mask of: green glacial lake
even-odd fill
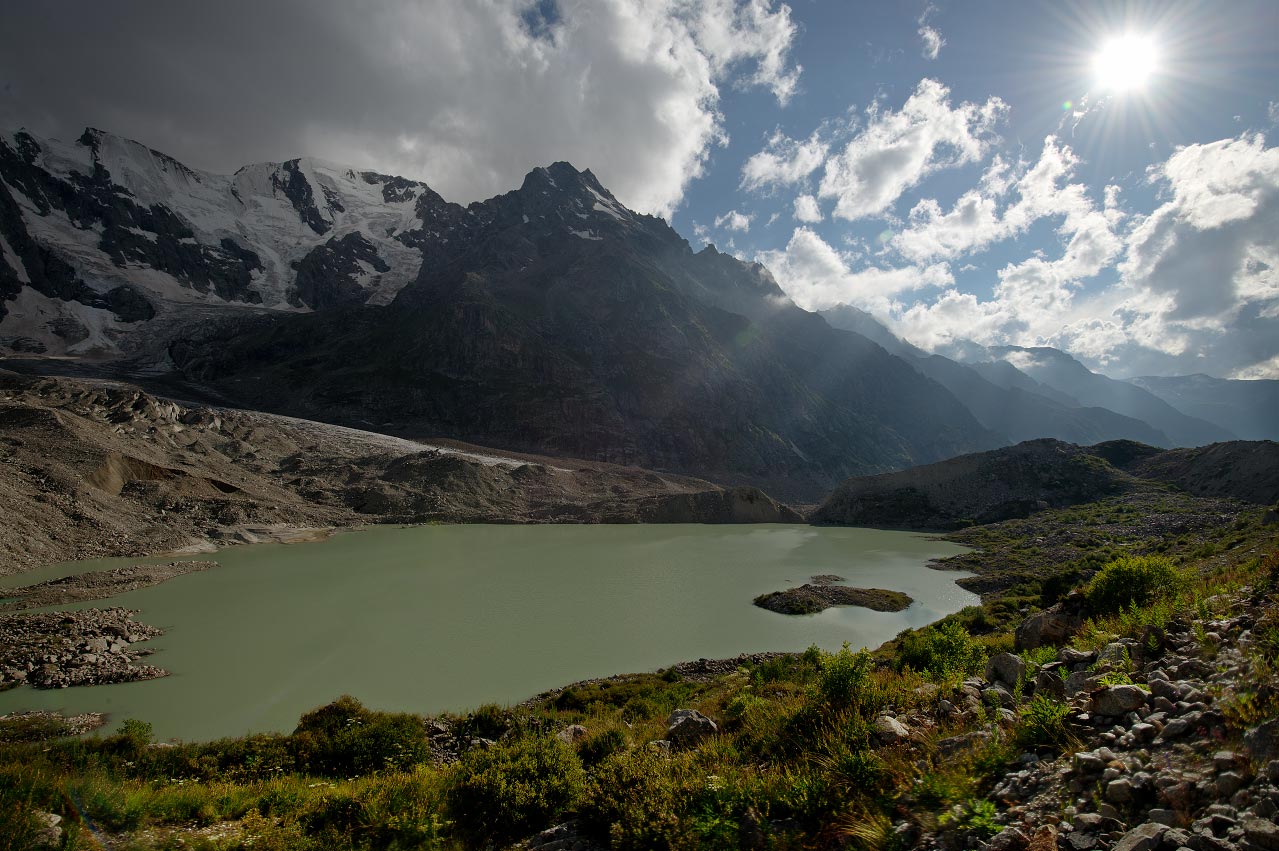
[[[150,643],[158,651],[148,660],[173,674],[154,681],[47,691],[24,688],[0,693],[0,713],[27,708],[109,712],[108,730],[129,716],[150,721],[159,738],[205,739],[264,731],[290,731],[302,713],[348,692],[372,708],[421,712],[463,711],[487,702],[512,703],[583,678],[655,669],[683,660],[730,657],[742,652],[869,646],[978,601],[954,583],[962,574],[926,568],[927,560],[963,551],[956,545],[912,533],[791,525],[460,526],[361,529],[314,544],[234,546],[213,556],[223,567],[88,605],[138,608],[140,620],[168,630]],[[903,590],[917,601],[902,613],[884,613],[838,607],[812,616],[784,616],[752,606],[753,597],[831,573],[846,577],[850,585]],[[72,573],[146,561],[118,559],[57,566],[0,580],[0,587],[22,585]]]

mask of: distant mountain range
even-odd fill
[[[1235,433],[1220,423],[1248,410],[1257,430],[1275,429],[1273,382],[1224,382],[1213,391],[1113,381],[1050,349],[992,349],[970,364],[931,355],[897,339],[870,317],[848,307],[818,315],[796,307],[764,268],[707,248],[697,253],[663,221],[625,209],[591,174],[562,162],[530,172],[520,189],[465,207],[445,201],[424,183],[305,159],[247,166],[229,177],[200,172],[130,140],[89,129],[72,144],[42,140],[22,131],[0,137],[0,353],[110,362],[197,385],[239,405],[419,436],[446,436],[512,449],[558,453],[692,474],[731,484],[755,484],[791,500],[812,501],[849,476],[897,469],[1040,436],[1087,444],[1120,437],[1163,446],[1229,439]]]

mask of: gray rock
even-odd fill
[[[62,840],[61,816],[53,813],[37,811],[33,814],[41,826],[32,838],[34,849],[61,848]]]
[[[1028,618],[1016,627],[1014,634],[1016,650],[1029,650],[1046,644],[1059,645],[1080,629],[1084,621],[1082,595],[1073,594],[1051,607]]]
[[[1179,821],[1178,813],[1174,810],[1157,808],[1150,810],[1147,814],[1148,820],[1155,823],[1173,827],[1177,825]]]
[[[1074,765],[1077,771],[1085,773],[1097,773],[1102,771],[1105,766],[1105,761],[1094,752],[1079,752],[1074,755]]]
[[[1066,693],[1065,683],[1057,671],[1041,670],[1036,673],[1034,681],[1035,690],[1036,694],[1042,694],[1059,699],[1064,697]]]
[[[1158,732],[1157,728],[1153,725],[1148,723],[1138,723],[1133,725],[1130,732],[1135,740],[1139,742],[1146,743],[1153,741]]]
[[[1219,797],[1228,798],[1245,785],[1244,778],[1236,772],[1232,771],[1227,771],[1219,774],[1216,779],[1217,793]]]
[[[982,700],[988,706],[1009,708],[1016,705],[1016,701],[1012,694],[1006,689],[999,685],[992,685],[982,691]]]
[[[677,709],[668,717],[666,738],[675,748],[695,748],[702,740],[718,732],[718,728],[714,721],[696,710],[688,709]]]
[[[1164,728],[1160,734],[1160,738],[1166,740],[1181,737],[1194,728],[1199,719],[1198,714],[1194,712],[1193,717],[1189,715],[1172,719]]]
[[[950,756],[960,752],[986,743],[991,740],[992,734],[983,730],[976,730],[970,732],[938,740],[937,745],[939,752],[944,756]]]
[[[1133,794],[1133,783],[1127,778],[1121,777],[1110,782],[1106,785],[1105,794],[1106,800],[1115,803],[1123,803],[1132,800]]]
[[[1070,666],[1091,664],[1096,659],[1096,654],[1092,652],[1066,647],[1060,650],[1058,654],[1058,661],[1062,662]]]
[[[1028,669],[1027,663],[1019,656],[1006,652],[1002,652],[990,657],[985,668],[985,678],[992,682],[1001,682],[1010,687],[1014,687],[1026,677]]]
[[[573,744],[587,737],[588,731],[585,726],[578,724],[572,724],[557,732],[556,736],[559,740],[568,744]]]
[[[907,740],[910,735],[910,729],[900,721],[887,715],[881,715],[874,720],[873,727],[876,738],[881,742],[890,743]]]
[[[1112,851],[1155,851],[1168,828],[1164,825],[1155,823],[1146,823],[1129,831],[1112,847]]]
[[[1272,822],[1253,816],[1247,816],[1243,820],[1241,825],[1244,833],[1244,847],[1251,851],[1279,851],[1279,827]]]
[[[1064,685],[1065,691],[1067,695],[1074,695],[1090,690],[1095,686],[1097,679],[1091,672],[1085,670],[1071,673],[1066,679]]]
[[[1092,711],[1100,715],[1113,716],[1121,716],[1142,706],[1148,697],[1148,693],[1136,685],[1118,685],[1104,688],[1092,694]]]
[[[1011,826],[1006,828],[991,839],[988,847],[989,851],[1022,851],[1028,847],[1029,841],[1025,834],[1018,827]]]
[[[1091,851],[1099,845],[1099,838],[1094,834],[1089,832],[1077,830],[1066,835],[1066,841],[1071,851]]]
[[[1244,747],[1250,758],[1257,763],[1265,763],[1279,758],[1279,718],[1259,725],[1247,731],[1244,735]]]
[[[1232,751],[1217,751],[1213,756],[1214,768],[1218,771],[1228,771],[1234,768],[1238,759],[1237,755]]]

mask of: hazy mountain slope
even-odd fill
[[[1182,448],[1140,458],[1124,468],[1140,477],[1172,484],[1197,496],[1210,497],[1230,497],[1257,504],[1272,505],[1279,501],[1279,443],[1267,441],[1234,441],[1214,444],[1204,447]]]
[[[1044,438],[986,452],[967,455],[898,472],[850,479],[840,485],[809,519],[817,523],[927,529],[946,529],[1027,516],[1034,511],[1094,501],[1132,487],[1135,479],[1080,446]]]
[[[1151,376],[1133,378],[1128,381],[1155,395],[1184,413],[1230,430],[1243,438],[1279,440],[1279,380],[1230,380],[1195,374],[1196,375],[1163,377]]]
[[[390,424],[414,434],[447,434],[496,445],[566,453],[755,484],[787,498],[812,500],[849,473],[894,468],[999,443],[949,392],[862,336],[843,332],[788,302],[766,271],[709,249],[697,254],[663,222],[622,208],[591,174],[561,163],[531,172],[521,189],[469,207],[463,249],[447,263],[431,265],[386,308],[341,309],[315,315],[206,326],[173,343],[170,357],[190,378],[206,381],[247,404],[351,422]]]
[[[1054,440],[1037,440],[891,473],[853,478],[841,484],[810,517],[811,522],[925,529],[948,529],[1024,516],[1043,509],[1086,503],[1124,492],[1170,486],[1201,497],[1228,498],[1267,506],[1279,499],[1279,444],[1268,441],[1232,441],[1205,447],[1163,450],[1130,441],[1110,441],[1086,448]]]
[[[1162,445],[1170,444],[1166,435],[1142,421],[1101,408],[1081,406],[1060,394],[1050,391],[1004,362],[1000,362],[993,382],[975,368],[939,355],[932,355],[898,338],[869,314],[848,304],[820,312],[832,325],[863,334],[913,365],[918,371],[942,385],[961,401],[981,424],[1014,442],[1049,437],[1080,444],[1089,444],[1112,439],[1129,439]]]
[[[1039,382],[1052,386],[1079,401],[1081,405],[1102,407],[1118,413],[1144,421],[1168,436],[1174,445],[1192,446],[1233,439],[1235,435],[1228,429],[1187,415],[1138,386],[1094,373],[1066,353],[1047,347],[1026,348],[1011,346],[1002,346],[989,349],[994,356],[1007,361]]]

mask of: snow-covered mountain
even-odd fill
[[[124,353],[141,337],[139,324],[194,315],[209,307],[300,312],[351,302],[386,304],[419,272],[424,256],[446,254],[451,231],[466,225],[468,210],[445,201],[424,183],[307,159],[249,165],[228,176],[201,172],[136,142],[89,128],[73,143],[40,139],[24,131],[0,134],[0,350],[108,356]]]

